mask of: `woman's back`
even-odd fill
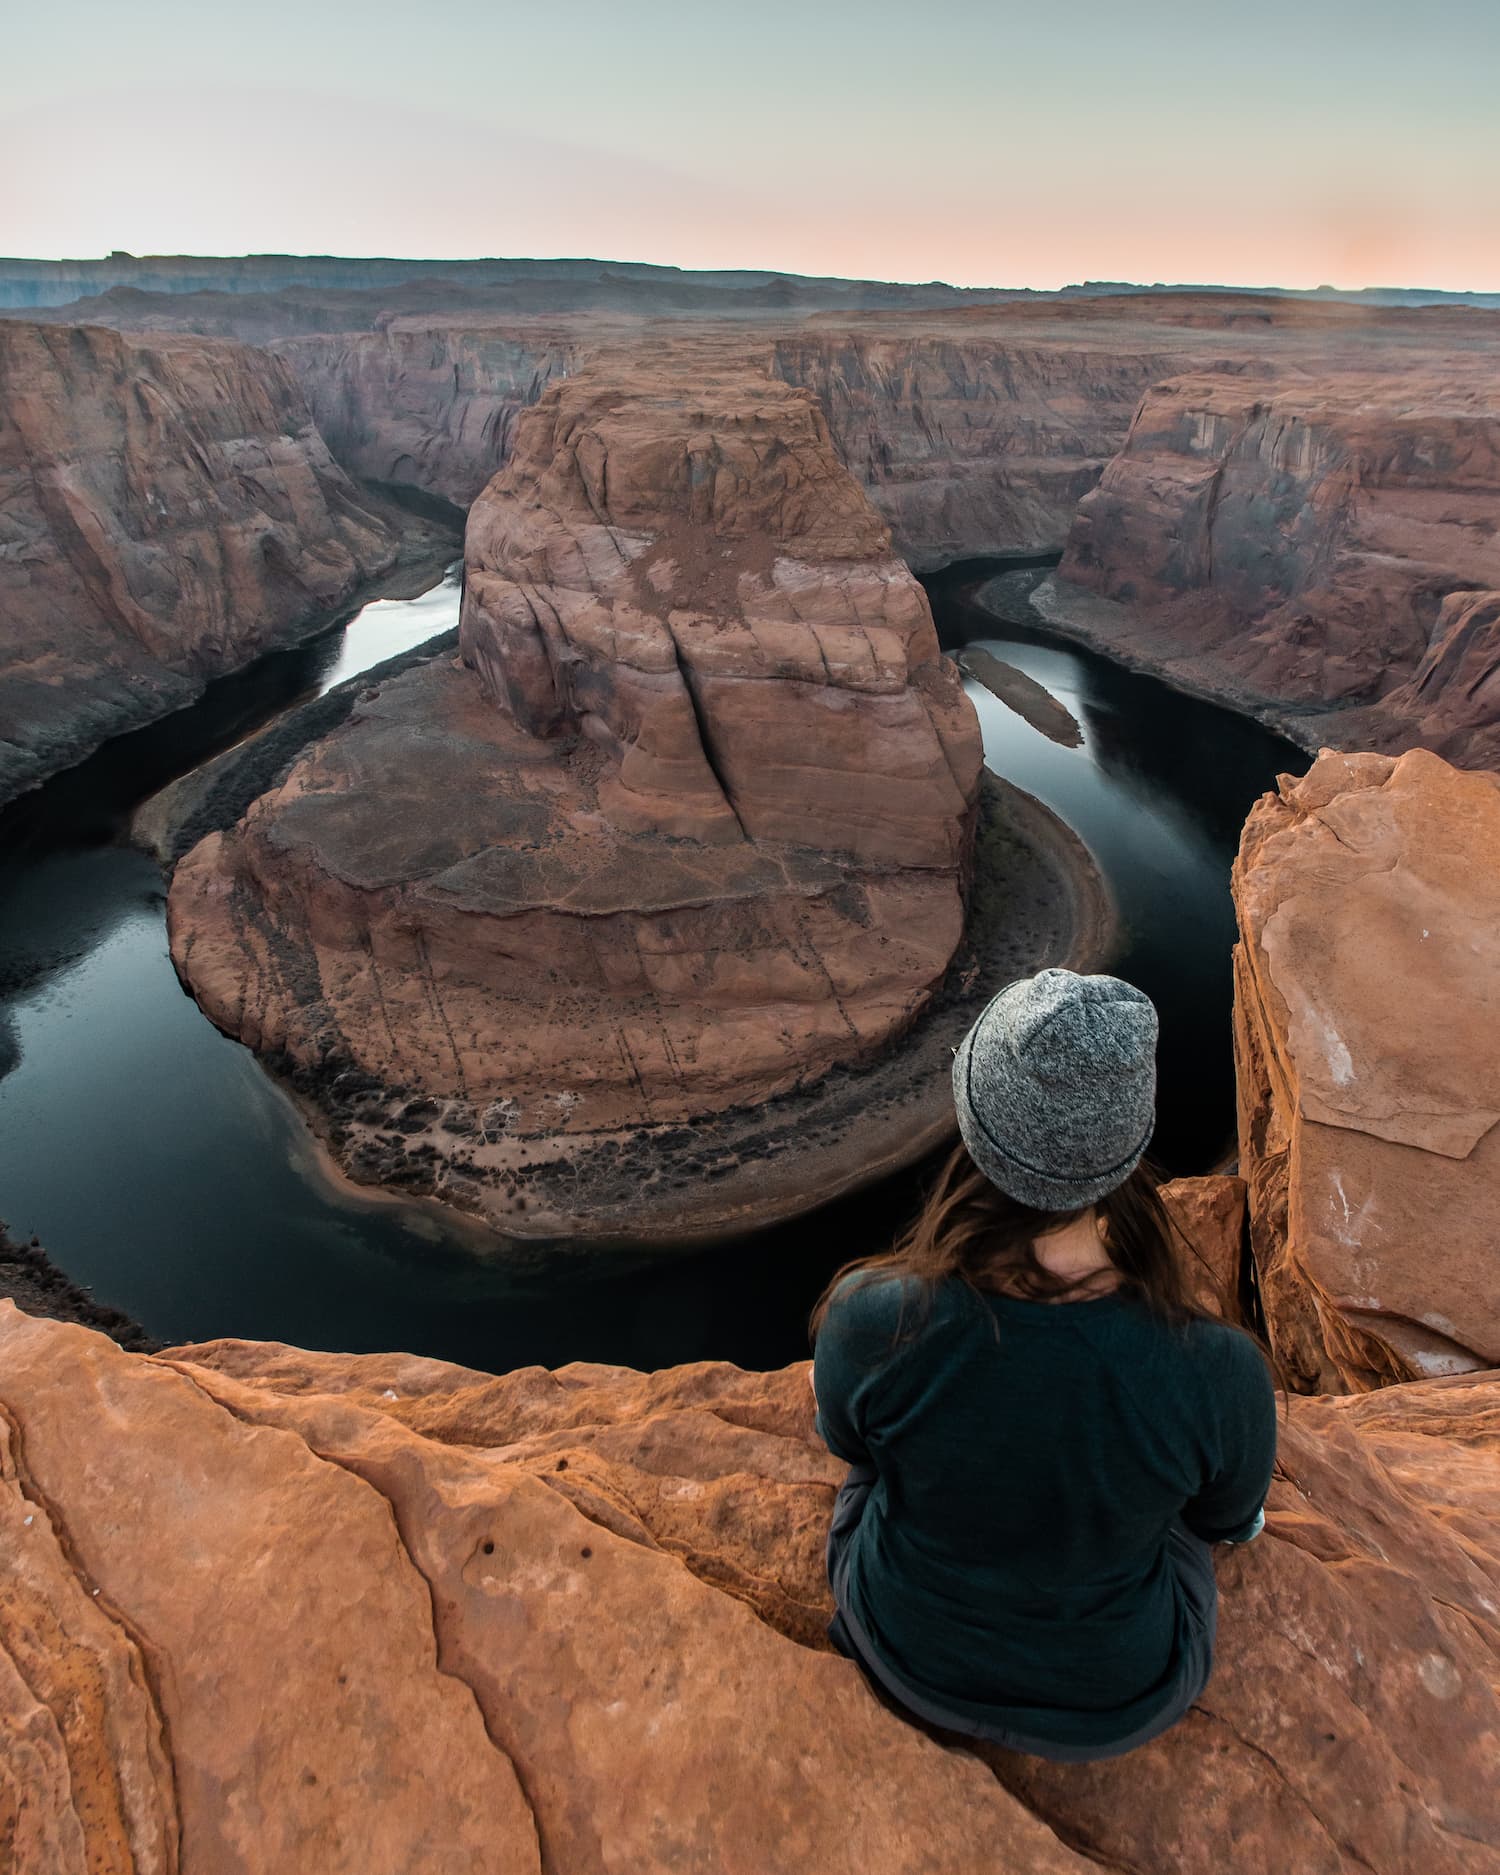
[[[1261,1505],[1275,1456],[1274,1394],[1265,1364],[1251,1340],[1217,1321],[1170,1323],[1126,1291],[1089,1301],[1048,1302],[981,1294],[954,1276],[939,1283],[918,1333],[898,1341],[903,1311],[921,1311],[916,1285],[898,1276],[854,1277],[836,1292],[818,1337],[815,1372],[820,1428],[832,1451],[878,1474],[848,1557],[847,1603],[876,1652],[897,1678],[937,1693],[954,1712],[1068,1744],[1122,1737],[1150,1718],[1168,1694],[1193,1612],[1182,1594],[1171,1551],[1186,1529],[1205,1543],[1242,1537]]]

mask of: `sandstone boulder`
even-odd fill
[[[1192,1294],[1199,1306],[1234,1322],[1241,1321],[1240,1297],[1248,1222],[1246,1182],[1237,1176],[1219,1174],[1175,1179],[1162,1187],[1162,1196],[1177,1233],[1179,1251],[1187,1268]]]
[[[1233,878],[1242,938],[1236,952],[1236,1049],[1239,1080],[1241,1168],[1249,1182],[1254,1260],[1274,1344],[1297,1385],[1313,1390],[1361,1389],[1392,1380],[1500,1364],[1500,1295],[1495,1228],[1500,1182],[1500,777],[1459,771],[1423,750],[1397,758],[1325,752],[1305,777],[1264,798],[1248,820]]]
[[[397,556],[397,538],[331,457],[286,366],[265,354],[227,342],[189,338],[128,339],[103,328],[0,322],[0,609],[6,628],[0,651],[0,802],[87,753],[106,738],[192,700],[207,681],[304,632]]]
[[[1486,1374],[1428,1382],[1357,1399],[1292,1402],[1264,1539],[1221,1557],[1220,1660],[1206,1696],[1171,1734],[1121,1761],[1076,1768],[938,1743],[893,1714],[826,1642],[821,1543],[841,1468],[814,1437],[805,1363],[765,1376],[711,1364],[647,1375],[589,1365],[492,1377],[404,1355],[345,1357],[232,1341],[144,1359],[79,1329],[32,1320],[0,1307],[0,1418],[7,1539],[0,1552],[0,1806],[18,1875],[85,1871],[498,1870],[946,1875],[1126,1868],[1152,1875],[1215,1875],[1231,1862],[1329,1875],[1486,1875],[1500,1865],[1500,1795],[1493,1777],[1500,1650],[1500,1382]]]

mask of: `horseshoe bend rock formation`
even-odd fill
[[[135,340],[101,328],[48,326],[0,321],[0,684],[0,802],[85,754],[102,740],[193,699],[203,682],[296,635],[396,558],[397,539],[330,456],[286,365],[268,355],[226,342],[195,339]]]
[[[583,1365],[493,1377],[402,1355],[347,1357],[235,1341],[138,1357],[83,1329],[30,1319],[4,1303],[0,1319],[0,1805],[16,1875],[80,1875],[86,1870],[403,1875],[405,1871],[826,1871],[828,1875],[1079,1875],[1098,1866],[1213,1875],[1233,1861],[1315,1875],[1486,1875],[1500,1859],[1493,1744],[1500,1721],[1500,1377],[1467,1374],[1352,1398],[1292,1402],[1263,1539],[1218,1559],[1222,1602],[1215,1678],[1180,1726],[1122,1761],[1076,1768],[930,1738],[888,1710],[826,1642],[822,1542],[841,1467],[815,1438],[804,1364],[763,1375],[712,1363],[649,1374]]]
[[[1500,1365],[1500,989],[1500,776],[1457,770],[1426,751],[1400,756],[1323,754],[1302,780],[1288,778],[1250,814],[1233,878],[1242,938],[1236,952],[1236,1049],[1240,1096],[1240,1166],[1249,1183],[1253,1252],[1273,1343],[1295,1384],[1310,1390],[1361,1389],[1413,1376]]]
[[[1297,375],[1187,376],[1154,387],[1144,399],[1124,447],[1079,507],[1057,581],[1042,607],[1057,623],[1091,625],[1112,643],[1250,704],[1270,705],[1292,734],[1395,750],[1419,741],[1475,766],[1500,760],[1500,681],[1495,674],[1495,611],[1500,602],[1500,399],[1492,354],[1413,359],[1382,374],[1327,366]],[[1124,606],[1089,606],[1092,596]]]
[[[457,1146],[475,1179],[509,1191],[539,1141],[576,1145],[755,1104],[803,1087],[837,1064],[871,1060],[909,1027],[942,979],[961,936],[980,762],[978,725],[954,667],[941,657],[927,602],[862,493],[838,462],[812,398],[742,370],[685,388],[633,367],[565,379],[521,420],[514,460],[475,506],[468,535],[461,665],[437,662],[392,682],[251,808],[238,828],[203,841],[179,868],[170,894],[173,956],[213,1019],[274,1058],[360,1093],[398,1087],[419,1102],[401,1128],[437,1151]]]

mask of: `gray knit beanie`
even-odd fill
[[[1068,1211],[1092,1204],[1123,1183],[1141,1160],[1154,1127],[1158,1021],[1154,1005],[1143,993],[1117,978],[1052,968],[1008,985],[986,1007],[956,1052],[952,1081],[960,1133],[971,1157],[993,1184],[1021,1204],[1048,1211]]]

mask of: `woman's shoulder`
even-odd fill
[[[845,1330],[872,1329],[896,1325],[905,1307],[916,1299],[919,1287],[915,1279],[902,1273],[875,1269],[853,1269],[842,1275],[831,1290],[827,1323]]]
[[[1221,1397],[1226,1393],[1272,1393],[1271,1372],[1258,1342],[1244,1329],[1214,1316],[1195,1316],[1180,1324],[1160,1323],[1160,1328],[1179,1352],[1181,1358],[1211,1392]]]
[[[889,1345],[918,1323],[946,1322],[962,1303],[967,1286],[947,1278],[931,1286],[909,1272],[874,1269],[850,1270],[836,1282],[831,1295],[823,1332],[862,1340],[880,1337]]]

